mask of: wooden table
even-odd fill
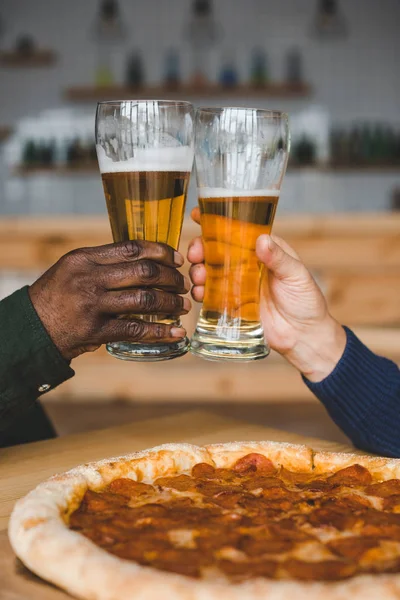
[[[317,450],[354,451],[350,446],[303,436],[221,417],[208,412],[195,412],[191,411],[180,415],[142,421],[105,430],[65,437],[54,440],[14,447],[0,450],[0,600],[66,600],[69,596],[29,573],[15,557],[9,545],[6,530],[8,519],[15,501],[26,493],[40,482],[57,472],[61,472],[81,463],[124,454],[169,442],[190,442],[196,444],[235,441],[269,440],[308,444]]]

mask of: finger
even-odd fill
[[[204,297],[204,293],[205,287],[203,286],[194,286],[191,291],[192,298],[197,302],[203,302]]]
[[[122,242],[84,249],[87,255],[98,264],[113,264],[129,262],[146,259],[150,259],[167,266],[183,266],[184,260],[182,255],[166,244],[157,242],[152,242],[144,240],[129,240]]]
[[[116,319],[112,319],[101,329],[101,339],[102,343],[123,341],[130,342],[136,342],[147,341],[151,342],[170,341],[175,341],[186,336],[186,331],[181,327],[159,323],[151,323],[140,320]]]
[[[100,311],[106,314],[159,314],[178,315],[187,314],[191,308],[191,303],[189,299],[176,294],[150,289],[135,289],[118,292],[108,292],[100,299],[99,306]]]
[[[289,254],[268,235],[261,235],[258,239],[256,245],[256,252],[260,261],[265,264],[270,271],[279,279],[284,279],[299,275],[298,274],[304,268],[301,262]]]
[[[196,265],[192,265],[189,271],[189,275],[192,282],[195,286],[200,286],[198,285],[204,286],[206,281],[206,269],[203,263],[201,263]]]
[[[190,262],[195,264],[200,263],[204,261],[204,248],[203,243],[201,237],[195,237],[191,242],[188,249],[187,257]]]
[[[191,212],[191,217],[192,219],[195,223],[200,224],[200,210],[198,206],[194,207]]]
[[[301,260],[299,255],[297,253],[284,239],[280,237],[275,235],[271,235],[272,240],[276,243],[288,254],[294,258],[298,260]]]
[[[102,266],[98,274],[99,279],[105,289],[112,290],[136,287],[141,287],[158,288],[163,290],[181,294],[188,292],[190,288],[190,283],[187,277],[185,277],[175,268],[165,266],[151,260],[142,260],[131,263],[122,263],[118,265],[112,265]]]

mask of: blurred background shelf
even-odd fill
[[[288,165],[288,172],[302,173],[301,172],[321,174],[364,174],[395,174],[400,173],[400,164],[384,165],[380,164],[374,165]],[[27,166],[21,165],[13,168],[11,173],[15,176],[24,177],[35,175],[63,176],[63,177],[79,175],[90,175],[97,174],[99,170],[97,163],[89,163],[76,166]],[[0,142],[1,140],[1,128],[0,130]]]
[[[161,99],[212,98],[230,99],[241,98],[262,98],[275,97],[291,99],[308,97],[311,93],[311,86],[306,83],[291,84],[278,82],[262,86],[241,85],[224,87],[216,85],[206,85],[202,86],[190,85],[183,85],[174,87],[162,86],[140,87],[113,86],[95,87],[70,87],[65,90],[65,97],[71,102],[88,102],[131,99]]]
[[[10,68],[29,68],[48,67],[53,65],[56,61],[56,54],[52,50],[46,49],[41,50],[37,49],[30,53],[24,53],[16,51],[6,51],[0,52],[0,66]]]

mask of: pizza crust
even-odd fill
[[[195,463],[204,462],[217,466],[229,467],[239,458],[251,452],[263,453],[277,466],[309,472],[335,471],[355,462],[362,464],[386,480],[400,475],[400,460],[369,457],[359,455],[321,452],[315,453],[305,446],[270,442],[241,442],[200,447],[187,444],[170,444],[125,456],[84,465],[52,478],[41,484],[16,504],[10,519],[9,538],[15,552],[25,565],[38,575],[82,599],[99,600],[201,600],[319,600],[374,600],[381,599],[400,600],[400,575],[362,575],[339,583],[287,581],[256,579],[237,584],[196,580],[146,567],[111,555],[80,534],[69,529],[64,519],[78,506],[86,490],[102,488],[116,478],[126,477],[150,483],[156,478],[190,470]]]

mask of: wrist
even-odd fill
[[[332,373],[343,354],[346,346],[347,340],[346,333],[343,327],[334,319],[328,314],[326,320],[304,331],[298,342],[294,346],[285,356],[289,363],[293,366],[305,377],[312,382],[320,382]]]

